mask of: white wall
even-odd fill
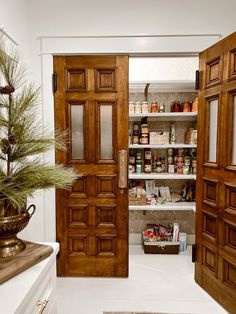
[[[30,51],[29,44],[29,9],[27,0],[10,0],[8,1],[4,0],[0,0],[0,27],[4,29],[19,45],[18,47],[22,58],[25,63],[29,66],[29,49]]]
[[[235,18],[236,0],[184,0],[174,1],[152,0],[98,0],[39,0],[0,0],[1,7],[0,14],[0,23],[19,43],[25,59],[29,60],[34,78],[38,83],[45,82],[44,74],[50,76],[52,70],[50,56],[48,56],[48,70],[42,74],[42,57],[39,53],[41,48],[38,37],[43,36],[122,35],[149,35],[218,34],[227,35],[236,30],[236,22]],[[38,214],[32,221],[26,232],[25,236],[31,240],[51,240],[55,234],[55,222],[47,211],[54,211],[54,200],[45,203],[45,193],[40,193],[37,198]],[[41,113],[49,124],[53,126],[53,105],[50,93],[45,97],[42,92],[42,99],[48,99],[48,105],[44,103]],[[50,216],[50,224],[45,223],[48,219],[47,215]],[[51,82],[49,76],[47,82]],[[176,49],[178,44],[177,40]]]

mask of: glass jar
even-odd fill
[[[141,108],[142,112],[143,113],[148,113],[149,112],[148,103],[149,102],[144,101],[146,102],[142,102],[142,110]]]
[[[158,103],[155,101],[154,100],[151,104],[151,113],[159,112],[158,111]]]
[[[179,101],[174,101],[172,104],[172,106],[171,111],[174,112],[181,112],[181,106]]]
[[[136,102],[134,110],[135,114],[141,114],[142,110],[142,107],[141,102]]]
[[[129,104],[129,114],[134,114],[135,110],[135,107],[134,102],[130,101]]]

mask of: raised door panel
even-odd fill
[[[59,89],[55,95],[56,125],[62,129],[68,129],[69,147],[68,152],[61,152],[56,155],[57,161],[73,166],[81,174],[73,184],[70,190],[64,192],[57,190],[57,237],[61,245],[60,256],[58,260],[58,274],[66,276],[119,276],[126,277],[128,273],[128,199],[127,186],[119,186],[119,162],[117,157],[120,150],[127,151],[128,141],[128,56],[59,56],[54,58],[55,70],[60,78],[58,83]]]
[[[198,151],[197,162],[198,166],[197,181],[196,237],[197,249],[197,258],[195,272],[196,281],[231,313],[235,313],[236,305],[236,217],[236,178],[235,174],[236,166],[236,125],[236,58],[236,32],[230,36],[206,50],[200,54],[200,80],[198,126]]]

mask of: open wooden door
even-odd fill
[[[71,133],[69,152],[56,152],[56,161],[65,165],[74,166],[82,176],[76,181],[70,191],[56,190],[56,202],[57,239],[60,243],[60,252],[58,262],[58,274],[64,276],[111,276],[128,277],[128,208],[127,175],[128,121],[128,56],[54,56],[54,70],[57,76],[57,90],[55,94],[55,124],[58,129],[69,129]]]
[[[197,191],[196,234],[197,256],[195,271],[195,278],[197,282],[203,288],[224,307],[231,313],[236,313],[236,33],[233,34],[222,40],[200,54],[200,76],[198,134],[198,158]]]

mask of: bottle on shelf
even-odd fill
[[[176,142],[176,130],[175,123],[172,123],[170,129],[170,144],[175,144]]]
[[[138,150],[136,153],[136,165],[135,169],[136,171],[134,172],[138,173],[142,173],[142,168],[143,170],[142,163],[142,152]]]
[[[147,173],[151,173],[152,171],[152,156],[151,149],[144,149],[144,172]]]

